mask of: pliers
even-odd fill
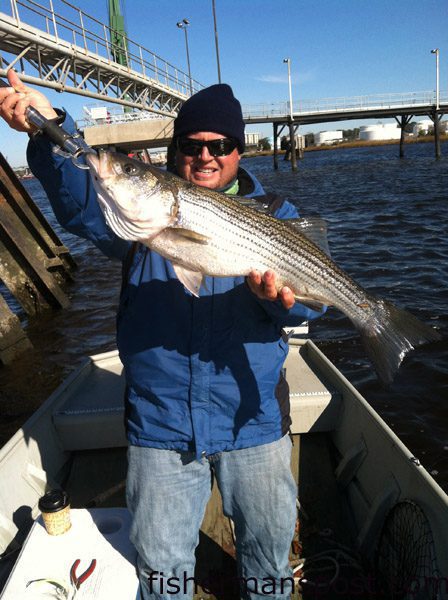
[[[76,572],[78,567],[80,563],[80,559],[76,559],[72,565],[70,569],[70,581],[73,587],[74,587],[75,593],[79,590],[80,586],[88,579],[95,569],[97,560],[93,559],[87,569],[83,573],[78,576]]]

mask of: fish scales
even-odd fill
[[[99,158],[91,154],[87,157],[100,206],[107,222],[116,235],[131,240],[138,240],[171,261],[177,276],[194,295],[198,295],[203,276],[246,276],[254,269],[263,272],[269,269],[275,271],[277,286],[289,286],[299,298],[335,306],[345,314],[359,331],[364,347],[380,378],[385,384],[390,382],[407,352],[420,344],[441,339],[440,334],[409,313],[380,298],[372,296],[358,284],[313,242],[293,225],[247,206],[244,202],[221,193],[196,186],[173,175],[122,155],[109,152],[101,152]]]
[[[302,234],[294,230],[286,223],[242,205],[237,200],[210,193],[206,197],[193,193],[180,199],[180,214],[183,215],[182,204],[186,206],[185,212],[189,215],[188,222],[181,217],[180,222],[205,235],[213,233],[212,244],[218,246],[221,242],[221,249],[235,254],[235,246],[244,255],[256,255],[264,260],[265,268],[271,268],[278,274],[283,282],[294,290],[303,294],[309,288],[312,299],[319,293],[321,299],[340,308],[355,301],[362,303],[365,299],[363,291],[312,242]],[[327,285],[330,279],[334,281],[332,297],[325,296],[318,282],[325,272]]]

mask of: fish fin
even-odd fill
[[[188,289],[195,297],[199,297],[199,291],[202,284],[203,278],[203,274],[200,272],[191,270],[178,264],[172,264],[177,277],[187,290]]]
[[[367,354],[372,362],[381,381],[386,385],[391,383],[395,374],[407,352],[425,343],[442,339],[441,335],[434,329],[422,322],[406,310],[399,309],[392,304],[383,300],[370,297],[366,306],[371,314],[367,320],[361,324],[354,323],[360,331],[361,339]]]
[[[188,240],[203,244],[208,244],[210,238],[191,230],[185,228],[175,227],[171,227],[170,230],[180,236],[188,239]]]
[[[312,309],[317,311],[322,312],[325,306],[327,306],[327,305],[312,298],[295,294],[294,296],[295,300],[308,307]]]
[[[303,218],[287,219],[285,222],[303,234],[321,249],[328,256],[330,256],[330,251],[327,236],[327,224],[325,220],[318,217],[307,217]]]

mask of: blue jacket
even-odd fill
[[[152,447],[195,451],[198,457],[222,451],[259,445],[277,440],[288,431],[290,425],[288,388],[281,375],[281,370],[289,347],[282,337],[282,329],[321,315],[298,303],[288,312],[280,303],[260,300],[249,289],[244,278],[207,278],[198,298],[193,297],[177,279],[170,262],[141,244],[130,254],[131,244],[118,238],[107,226],[97,202],[95,192],[87,171],[75,168],[70,160],[54,154],[50,144],[38,137],[31,140],[28,149],[28,163],[43,185],[59,223],[69,231],[90,240],[108,256],[123,260],[127,266],[117,318],[117,344],[127,380],[127,433],[130,444]],[[264,196],[262,185],[247,172],[239,170],[251,197]],[[285,201],[278,202],[274,215],[279,218],[297,217],[296,207]],[[67,116],[63,128],[74,130],[73,121]]]

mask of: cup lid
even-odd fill
[[[69,499],[68,495],[65,491],[58,489],[54,490],[51,490],[39,499],[38,507],[41,512],[56,512],[66,507],[69,503]]]

